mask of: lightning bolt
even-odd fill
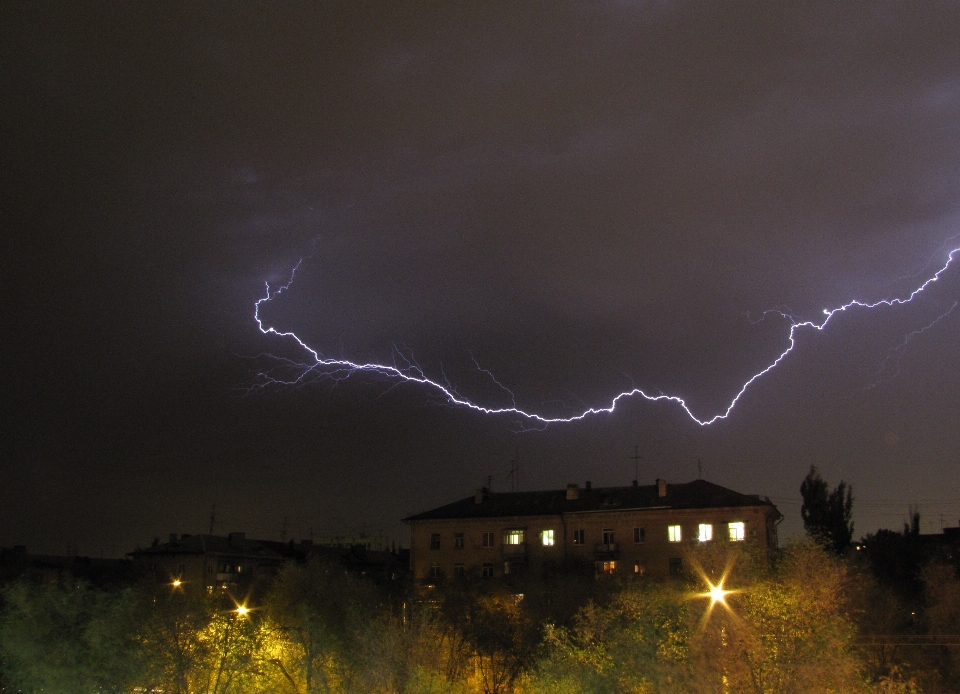
[[[521,409],[510,392],[488,370],[477,367],[511,395],[512,403],[510,407],[487,407],[462,396],[445,377],[443,382],[431,379],[411,356],[394,347],[393,364],[360,363],[349,360],[326,357],[306,343],[292,331],[281,331],[265,324],[260,316],[260,308],[290,288],[303,260],[294,267],[287,282],[274,290],[265,282],[265,295],[255,302],[254,319],[261,333],[288,339],[296,343],[313,361],[303,363],[266,354],[276,361],[280,369],[293,369],[297,375],[293,378],[285,378],[273,372],[258,373],[257,388],[272,385],[299,386],[310,376],[321,376],[337,382],[362,373],[392,380],[397,385],[408,383],[427,388],[440,395],[448,404],[467,408],[486,415],[509,415],[538,428],[554,424],[578,422],[594,415],[613,413],[620,402],[631,398],[640,397],[650,402],[664,402],[676,405],[696,424],[705,427],[728,418],[746,392],[762,378],[776,369],[796,347],[798,334],[802,331],[822,331],[839,316],[856,309],[871,309],[909,304],[940,279],[950,269],[960,248],[949,251],[946,262],[931,276],[906,296],[883,299],[873,302],[854,300],[835,308],[823,310],[821,320],[799,320],[792,313],[776,310],[764,312],[778,315],[790,322],[786,348],[764,368],[749,378],[723,410],[708,418],[698,418],[681,396],[658,393],[649,393],[638,387],[616,394],[607,407],[590,407],[570,417],[551,417]],[[952,309],[931,324],[917,332],[925,332],[950,313]]]

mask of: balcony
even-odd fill
[[[527,543],[521,542],[522,543],[510,544],[503,544],[503,554],[507,557],[525,557],[527,553]]]
[[[595,554],[604,557],[611,557],[617,554],[620,546],[616,543],[601,543],[596,545],[595,546]]]

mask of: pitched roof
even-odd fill
[[[473,496],[405,518],[405,522],[446,519],[552,515],[567,513],[645,509],[694,509],[761,506],[772,507],[779,517],[779,513],[769,499],[762,499],[757,495],[746,495],[700,479],[685,483],[666,485],[666,496],[660,498],[657,485],[578,489],[578,499],[567,500],[567,489],[541,491],[497,493],[484,490],[481,504]]]

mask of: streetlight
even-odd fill
[[[241,604],[237,606],[236,610],[237,616],[243,617],[248,614],[250,610],[246,606]]]
[[[711,599],[711,608],[719,602],[726,606],[725,596],[733,591],[724,590],[722,581],[717,585],[715,586],[707,582],[710,587],[706,595]]]

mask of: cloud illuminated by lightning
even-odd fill
[[[704,427],[729,417],[742,397],[750,387],[778,367],[796,347],[798,332],[805,330],[823,331],[834,318],[854,309],[870,309],[908,304],[939,280],[952,265],[960,248],[955,248],[948,254],[946,262],[931,276],[906,296],[869,302],[854,300],[833,309],[824,309],[822,320],[799,320],[791,314],[783,311],[771,311],[790,322],[786,348],[767,366],[749,378],[723,410],[707,418],[697,418],[682,396],[652,393],[636,388],[616,394],[607,407],[590,407],[570,417],[552,417],[520,409],[514,398],[510,407],[487,407],[464,397],[444,378],[442,382],[429,378],[411,357],[395,349],[393,364],[363,363],[327,357],[308,345],[292,331],[281,331],[272,326],[265,326],[260,315],[261,306],[279,296],[291,286],[301,263],[297,264],[286,283],[273,291],[267,282],[264,296],[255,302],[254,318],[261,333],[292,340],[313,359],[303,363],[293,360],[274,357],[281,366],[293,369],[297,375],[291,379],[276,376],[268,372],[261,372],[258,386],[279,385],[294,386],[303,384],[308,377],[318,375],[338,381],[360,374],[368,374],[394,381],[396,385],[407,383],[421,386],[438,394],[450,405],[464,407],[488,415],[508,415],[537,427],[583,420],[593,415],[612,413],[621,401],[636,397],[652,402],[663,402],[675,404],[693,421]],[[488,375],[498,386],[507,390],[491,373],[477,364],[477,368]],[[920,332],[938,323],[939,319]]]

